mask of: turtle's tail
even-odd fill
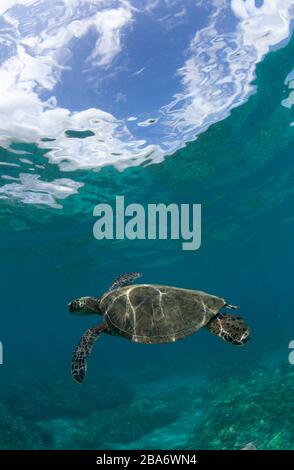
[[[237,306],[228,304],[225,304],[224,307],[228,309],[235,310],[239,309],[241,307]]]
[[[249,328],[243,318],[230,314],[218,314],[210,320],[206,326],[212,333],[220,337],[225,341],[235,345],[243,345],[250,340],[250,333]]]

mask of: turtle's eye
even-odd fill
[[[83,316],[98,312],[99,314],[99,308],[97,307],[96,309],[95,298],[94,301],[94,308],[93,305],[93,299],[90,297],[82,297],[77,299],[76,299],[71,302],[68,307],[69,308],[69,312],[74,314]],[[99,300],[98,303],[99,305]]]
[[[68,308],[69,306],[69,311],[72,313],[81,311],[84,307],[85,306],[85,302],[81,300],[75,300],[70,303],[69,302]]]

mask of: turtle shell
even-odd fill
[[[140,343],[164,343],[176,341],[194,333],[209,322],[211,318],[217,314],[222,307],[226,304],[224,300],[204,292],[159,285],[152,285],[143,284],[124,287],[108,292],[101,298],[100,307],[105,316],[105,320],[109,326],[112,332],[133,341]]]

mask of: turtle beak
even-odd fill
[[[68,309],[70,313],[73,313],[75,310],[75,302],[70,302],[68,305]]]

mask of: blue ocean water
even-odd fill
[[[294,257],[292,247],[294,226],[293,209],[293,140],[291,86],[294,46],[293,38],[281,48],[271,51],[257,65],[247,100],[234,107],[224,119],[212,120],[194,139],[188,138],[162,159],[157,159],[147,152],[137,165],[131,165],[132,157],[128,154],[127,165],[113,165],[114,149],[102,167],[94,168],[89,156],[79,167],[77,154],[71,159],[53,141],[52,125],[42,142],[20,138],[19,127],[15,125],[15,136],[1,146],[2,197],[0,201],[1,279],[2,283],[0,340],[3,346],[3,363],[0,367],[0,449],[199,449],[239,449],[252,442],[257,449],[293,449],[293,368],[288,361],[290,340],[294,339],[293,298]],[[104,336],[98,341],[89,360],[88,375],[82,386],[74,383],[70,374],[71,354],[84,330],[102,321],[98,316],[80,317],[68,314],[68,301],[84,295],[98,296],[106,291],[116,276],[130,271],[142,271],[144,283],[154,283],[207,291],[240,306],[240,313],[251,326],[251,342],[240,348],[223,342],[204,329],[182,341],[163,345],[134,344],[118,337]],[[123,195],[127,204],[174,203],[202,204],[202,245],[198,251],[183,251],[179,240],[96,240],[93,235],[93,207],[102,201],[114,205],[116,195]],[[92,137],[93,127],[70,127],[65,119],[64,131],[69,133],[67,139],[77,145],[69,151],[84,151],[83,142]],[[147,142],[159,142],[162,130],[154,130],[154,135],[148,128],[144,137]],[[101,136],[95,131],[97,143]],[[69,92],[65,99],[72,100]]]

